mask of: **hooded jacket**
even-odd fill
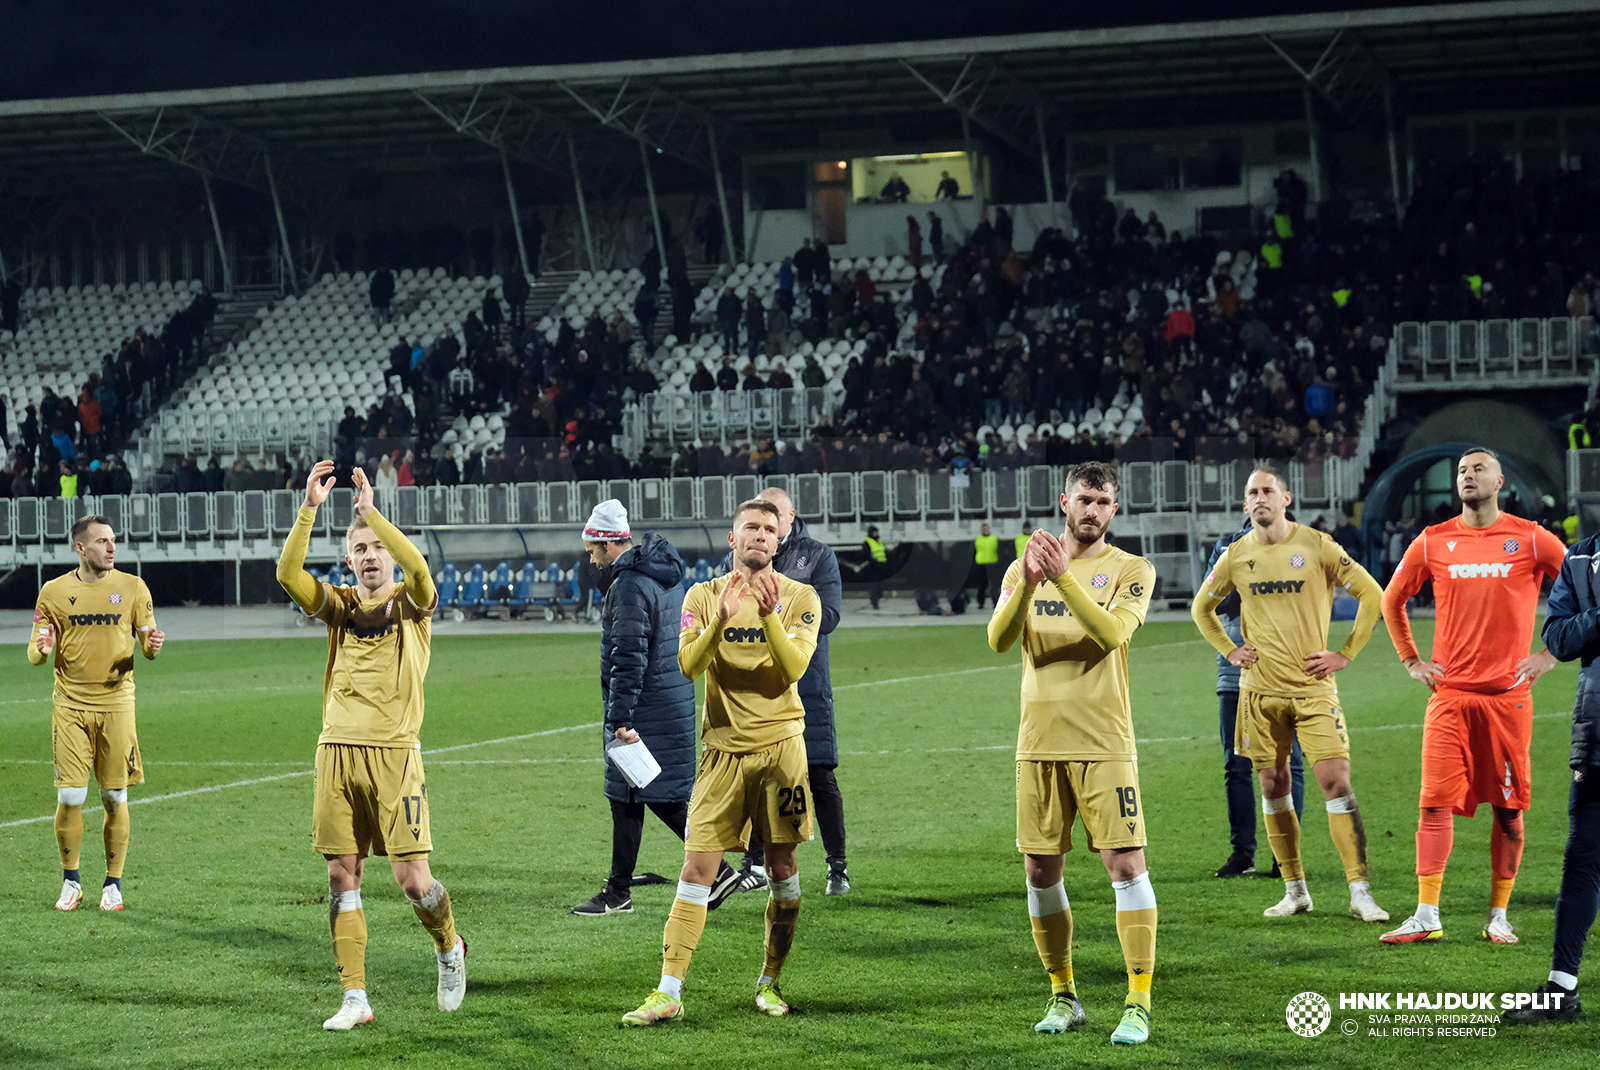
[[[805,710],[805,739],[808,764],[837,767],[838,758],[827,638],[839,623],[842,607],[842,581],[835,552],[830,546],[807,535],[805,522],[796,516],[788,536],[781,544],[773,560],[773,568],[787,577],[812,586],[818,594],[822,613],[815,652],[797,688]],[[726,574],[734,565],[731,551],[722,562],[721,573]]]
[[[638,732],[663,771],[644,789],[632,789],[610,761],[604,763],[604,794],[610,799],[627,802],[687,802],[692,792],[696,761],[695,684],[681,674],[677,663],[678,639],[683,605],[685,564],[673,545],[657,534],[648,534],[611,565],[602,614],[601,688],[604,706],[603,743],[613,738],[617,728],[628,727]]]
[[[1600,536],[1591,536],[1578,542],[1568,553],[1550,593],[1542,637],[1548,651],[1560,661],[1580,660],[1581,668],[1573,708],[1572,743],[1569,764],[1574,769],[1600,765],[1600,582],[1594,566],[1600,563]]]

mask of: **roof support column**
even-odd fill
[[[520,219],[520,214],[508,159],[503,145],[500,149],[500,155],[520,265],[523,272],[527,274],[534,274],[537,268],[529,265],[526,247]]]
[[[597,271],[597,265],[579,164],[570,129],[566,135],[566,139],[570,163],[570,171],[574,184],[577,203],[590,272]]]
[[[1403,220],[1404,208],[1402,200],[1401,182],[1396,131],[1394,119],[1391,87],[1385,85],[1383,92],[1383,101],[1385,117],[1388,156],[1391,177],[1392,193],[1397,220]]]
[[[1052,226],[1060,227],[1061,223],[1054,195],[1054,188],[1049,157],[1043,106],[1034,108],[1040,146],[1040,155],[1044,181],[1045,194]]]
[[[969,165],[969,172],[973,187],[973,194],[977,210],[978,219],[974,221],[974,226],[982,219],[986,210],[985,197],[981,172],[971,136],[970,123],[967,112],[963,109],[961,116],[964,145]]]
[[[293,261],[293,253],[271,163],[270,154],[264,147],[262,151],[263,166],[274,210],[281,243],[281,255],[284,268],[287,274],[291,290],[298,292],[298,280]]]
[[[656,195],[649,155],[649,151],[644,142],[639,140],[639,147],[657,245],[658,254],[663,274],[667,272],[667,252],[665,248],[663,233]]]
[[[1320,206],[1323,200],[1323,178],[1320,157],[1318,127],[1314,116],[1311,87],[1307,86],[1303,88],[1303,94],[1310,158],[1312,203]]]
[[[736,259],[733,247],[733,232],[725,187],[724,177],[721,170],[714,126],[707,122],[706,127],[710,157],[724,230],[724,248],[726,261],[730,266],[734,264]]]
[[[208,172],[200,171],[222,271],[224,292],[229,293],[233,291],[232,272]]]

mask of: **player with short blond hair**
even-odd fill
[[[99,907],[107,912],[124,909],[121,884],[131,832],[127,788],[144,780],[135,722],[134,650],[153,660],[163,647],[164,635],[155,625],[152,596],[141,578],[115,569],[116,534],[108,518],[95,515],[77,519],[69,535],[80,562],[77,568],[44,584],[38,597],[27,657],[37,667],[53,657],[54,677],[52,720],[53,773],[59,799],[54,825],[64,883],[55,909],[71,912],[81,903],[80,853],[84,832],[82,816],[91,771],[99,786],[104,812],[103,833],[107,871]]]
[[[1411,676],[1431,689],[1423,726],[1419,823],[1416,835],[1418,905],[1415,914],[1379,939],[1392,945],[1442,939],[1439,905],[1444,872],[1453,846],[1453,815],[1473,817],[1480,803],[1489,803],[1495,814],[1490,836],[1491,882],[1488,917],[1481,938],[1496,945],[1519,942],[1506,915],[1525,843],[1523,813],[1530,807],[1532,686],[1557,663],[1549,651],[1529,654],[1542,580],[1559,576],[1566,551],[1561,541],[1536,523],[1500,511],[1497,498],[1505,479],[1496,453],[1473,446],[1457,460],[1456,489],[1463,506],[1460,516],[1426,528],[1407,550],[1383,597],[1384,614],[1398,654]],[[1431,579],[1437,610],[1431,657],[1424,661],[1413,638],[1405,603]]]
[[[328,626],[329,646],[324,686],[323,729],[318,741],[312,821],[313,849],[324,855],[328,865],[330,929],[344,993],[341,1009],[323,1024],[328,1030],[348,1030],[373,1019],[365,983],[366,924],[360,892],[366,854],[388,855],[394,876],[435,944],[438,967],[437,1003],[442,1011],[457,1010],[465,993],[465,942],[458,936],[448,893],[430,871],[430,811],[420,750],[420,728],[424,714],[423,684],[430,658],[431,618],[438,595],[423,554],[374,507],[374,490],[359,465],[351,471],[356,492],[355,518],[346,533],[347,562],[357,578],[355,587],[336,587],[318,581],[303,568],[317,509],[327,498],[335,482],[333,461],[318,461],[307,479],[305,500],[281,554],[276,577],[298,606]],[[397,562],[403,571],[403,583],[391,579]]]
[[[1156,575],[1149,561],[1109,545],[1106,537],[1117,508],[1118,476],[1113,467],[1091,461],[1071,468],[1059,503],[1068,523],[1059,539],[1042,528],[1032,533],[1020,558],[1008,567],[987,632],[990,647],[1001,654],[1022,641],[1021,719],[1016,757],[1017,847],[1024,854],[1028,905],[1036,947],[1053,991],[1037,1033],[1057,1033],[1081,1029],[1087,1018],[1076,993],[1072,964],[1072,916],[1062,877],[1074,819],[1081,819],[1089,849],[1099,854],[1114,887],[1117,930],[1130,982],[1121,1019],[1110,1040],[1117,1045],[1136,1045],[1148,1039],[1157,918],[1156,902],[1144,858],[1146,839],[1128,687],[1128,644],[1145,621]]]
[[[780,512],[771,502],[755,499],[740,505],[729,536],[734,568],[726,575],[692,587],[685,599],[680,629],[679,668],[690,679],[706,675],[702,756],[689,809],[685,864],[664,932],[662,977],[643,1005],[623,1016],[625,1026],[650,1026],[683,1016],[682,985],[693,953],[704,930],[712,885],[725,851],[746,849],[752,830],[764,841],[769,882],[764,967],[757,981],[755,1003],[759,1012],[776,1017],[790,1013],[777,982],[792,945],[801,899],[795,847],[813,837],[807,759],[803,738],[805,710],[797,689],[817,646],[822,604],[813,588],[777,572],[771,564],[779,546]]]
[[[1329,535],[1289,520],[1286,514],[1292,499],[1281,473],[1269,466],[1259,466],[1248,478],[1244,506],[1252,530],[1230,545],[1207,576],[1190,609],[1202,634],[1229,662],[1243,669],[1235,751],[1249,757],[1261,783],[1265,824],[1286,888],[1283,900],[1263,912],[1268,918],[1308,913],[1313,909],[1300,852],[1300,823],[1291,802],[1290,753],[1297,738],[1326,799],[1329,828],[1345,869],[1352,915],[1370,923],[1389,920],[1370,892],[1364,825],[1351,784],[1348,732],[1333,678],[1367,643],[1380,614],[1381,588]],[[1336,587],[1346,587],[1361,603],[1351,634],[1339,653],[1327,649],[1333,594]],[[1243,643],[1234,644],[1217,616],[1216,606],[1236,589],[1240,595]]]

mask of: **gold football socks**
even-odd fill
[[[82,805],[69,805],[59,802],[53,826],[58,844],[61,865],[64,871],[75,873],[80,869],[81,846],[84,836],[84,829],[82,817]]]
[[[1042,964],[1049,976],[1053,995],[1075,995],[1071,954],[1073,925],[1070,905],[1061,880],[1046,889],[1027,885],[1028,907],[1034,940]]]
[[[330,894],[330,921],[335,961],[340,975],[343,991],[365,990],[364,958],[367,941],[367,929],[359,889]]]
[[[1146,871],[1127,881],[1113,881],[1117,907],[1116,924],[1129,978],[1128,1003],[1138,1005],[1148,1013],[1150,1006],[1156,942],[1157,912],[1155,896]]]
[[[107,877],[119,881],[123,874],[131,831],[131,822],[125,789],[121,789],[116,799],[102,791],[104,810],[103,832]],[[83,834],[80,820],[79,835],[80,843]]]
[[[1339,852],[1344,868],[1347,882],[1364,881],[1368,880],[1368,871],[1365,830],[1356,798],[1353,793],[1326,802],[1330,834]]]
[[[680,880],[677,895],[673,903],[664,929],[663,944],[663,974],[659,988],[675,999],[681,997],[681,987],[691,959],[706,924],[710,887]]]
[[[760,983],[773,983],[777,981],[793,943],[800,908],[801,896],[798,873],[787,878],[769,881],[769,900],[765,913],[765,961]]]
[[[442,883],[435,879],[428,891],[421,899],[410,900],[415,913],[435,943],[437,952],[442,953],[453,951],[456,945],[457,937],[449,896]]]
[[[1300,826],[1298,817],[1293,807],[1291,796],[1286,795],[1277,799],[1263,799],[1263,813],[1269,841],[1275,858],[1279,865],[1282,879],[1286,882],[1304,879],[1304,870],[1300,852]]]

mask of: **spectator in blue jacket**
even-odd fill
[[[822,613],[816,650],[797,688],[806,713],[804,736],[815,821],[824,845],[829,870],[825,893],[832,896],[849,892],[843,804],[835,773],[838,761],[827,637],[839,624],[842,606],[842,581],[834,549],[809,535],[788,494],[778,488],[767,488],[757,496],[778,506],[780,546],[773,560],[773,568],[790,578],[811,585],[818,594]],[[752,838],[741,874],[740,890],[755,890],[767,885],[761,841]],[[722,561],[723,574],[732,568],[732,553]]]
[[[583,917],[632,912],[631,892],[647,806],[682,841],[695,774],[696,754],[695,688],[676,665],[683,600],[684,563],[675,548],[658,534],[646,534],[637,546],[633,543],[625,508],[614,498],[596,506],[581,535],[592,562],[600,570],[603,590],[601,688],[604,710],[602,741],[645,742],[662,771],[646,786],[633,788],[609,760],[604,765],[604,793],[611,805],[613,830],[611,873],[601,893],[571,911]],[[738,874],[724,862],[713,888],[713,901],[719,903],[737,886]],[[648,874],[640,883],[663,883],[662,877]]]
[[[1551,591],[1542,636],[1548,652],[1561,661],[1580,660],[1581,667],[1573,712],[1572,741],[1569,764],[1573,771],[1569,797],[1569,831],[1556,907],[1552,965],[1547,981],[1539,986],[1529,1004],[1502,1012],[1502,1024],[1521,1024],[1574,1020],[1583,1016],[1576,982],[1586,939],[1600,908],[1600,580],[1593,566],[1600,557],[1600,537],[1589,536],[1570,548]]]
[[[1250,760],[1234,750],[1240,687],[1240,670],[1221,655],[1217,655],[1218,675],[1216,688],[1219,700],[1219,726],[1224,755],[1224,781],[1230,832],[1231,853],[1227,861],[1214,873],[1217,878],[1233,878],[1255,873],[1256,831],[1256,779]],[[1239,595],[1234,591],[1216,607],[1225,631],[1237,646],[1243,642]],[[1302,811],[1305,788],[1303,758],[1297,738],[1291,752],[1291,793],[1297,817]],[[1241,530],[1220,537],[1212,552],[1207,567],[1213,568],[1228,546],[1251,530],[1248,522]],[[1270,877],[1279,879],[1278,865],[1275,860]]]

